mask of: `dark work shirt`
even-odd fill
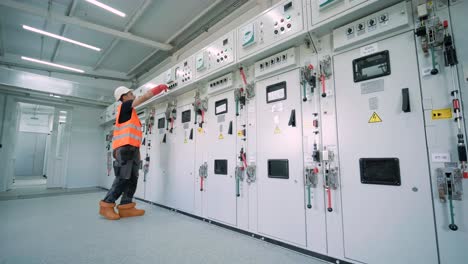
[[[118,123],[121,124],[130,120],[131,119],[132,111],[133,107],[132,106],[133,100],[130,100],[123,103],[122,102],[121,111],[119,117]]]

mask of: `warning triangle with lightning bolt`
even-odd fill
[[[376,112],[374,112],[370,118],[368,122],[369,123],[375,123],[382,122],[382,120]]]

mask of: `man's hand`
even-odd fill
[[[168,86],[164,84],[161,84],[147,91],[144,95],[137,98],[133,101],[132,106],[134,108],[148,100],[152,97],[159,94],[164,91],[166,91],[167,93],[168,87]]]

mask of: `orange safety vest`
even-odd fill
[[[135,146],[136,147],[140,147],[142,139],[142,129],[141,131],[142,126],[136,111],[133,107],[132,110],[132,114],[130,120],[127,121],[121,124],[118,122],[121,110],[121,103],[117,109],[115,129],[114,129],[112,146],[114,150],[120,147],[127,145]]]

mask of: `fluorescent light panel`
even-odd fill
[[[35,28],[25,25],[23,25],[23,28],[27,30],[41,34],[54,38],[62,40],[68,42],[87,48],[98,51],[101,51],[101,49],[97,47],[93,46],[77,41],[58,35],[51,33]]]
[[[94,0],[85,0],[88,2],[102,8],[106,10],[122,17],[125,17],[126,15],[126,14],[116,9],[102,3],[98,1]]]
[[[84,73],[84,71],[79,69],[74,68],[62,65],[49,62],[36,59],[23,56],[20,57],[24,60],[25,60],[38,63],[47,65],[60,68],[66,69],[72,71],[78,72],[80,73]]]

